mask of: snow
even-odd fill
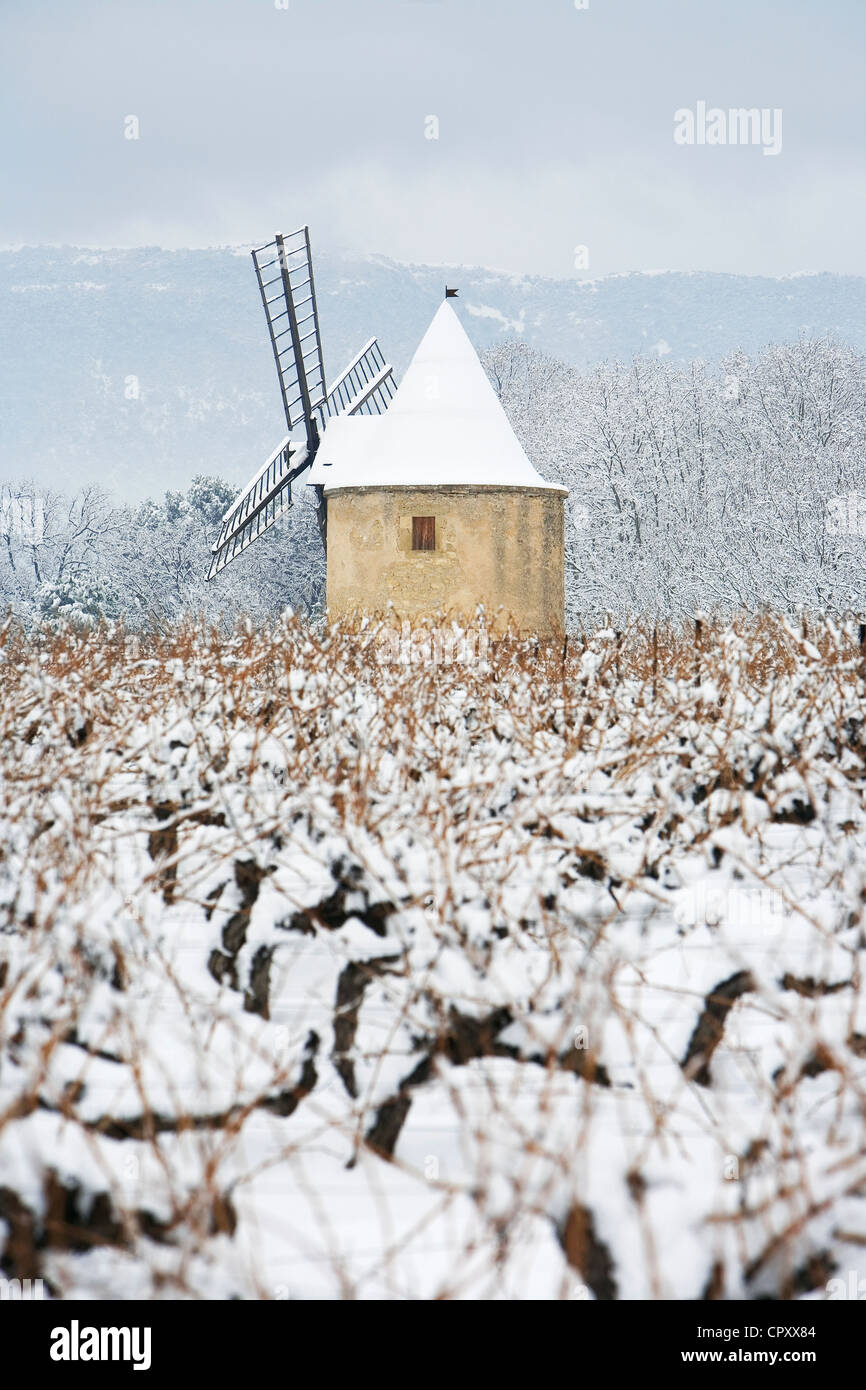
[[[858,740],[864,688],[839,628],[814,626],[809,644],[781,622],[750,640],[726,631],[701,684],[668,670],[653,699],[620,650],[624,678],[611,684],[612,632],[597,632],[563,681],[534,658],[409,667],[375,661],[374,646],[290,623],[221,640],[204,628],[132,660],[105,634],[68,636],[40,649],[4,644],[0,740],[0,1114],[0,1184],[42,1221],[52,1181],[63,1184],[85,1227],[107,1208],[124,1216],[128,1233],[76,1249],[48,1239],[37,1249],[39,1275],[66,1297],[603,1298],[597,1274],[569,1264],[561,1234],[575,1203],[589,1211],[619,1299],[700,1299],[718,1260],[729,1299],[787,1295],[826,1296],[821,1260],[866,1276],[866,1247],[841,1235],[864,1230],[866,1045],[861,919],[866,879],[863,748]],[[702,1082],[684,1061],[708,997],[742,971],[750,985],[732,1004]],[[406,1105],[389,1153],[374,1144],[376,1122],[395,1101]],[[753,657],[779,646],[772,714]],[[0,1256],[12,1261],[7,1195],[0,1213]],[[606,1079],[584,1074],[590,1057]]]
[[[78,281],[65,284],[57,283],[41,283],[14,285],[9,286],[11,293],[25,293],[35,291],[45,292],[85,290],[103,290],[107,288],[106,284],[88,281]]]
[[[467,302],[466,307],[468,313],[474,317],[492,319],[501,324],[503,331],[520,334],[524,333],[526,328],[525,318],[515,319],[510,318],[503,314],[501,310],[495,307],[486,305],[477,305]]]
[[[536,472],[514,433],[463,326],[447,300],[440,307],[419,346],[389,408],[383,416],[338,418],[327,425],[315,463],[306,478],[308,484],[324,486],[326,493],[339,487],[424,486],[460,485],[545,488],[563,492],[568,490],[548,483]]]

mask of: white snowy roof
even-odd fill
[[[317,457],[305,481],[329,490],[337,487],[470,485],[546,488],[563,492],[568,490],[547,483],[534,469],[512,429],[474,349],[453,308],[445,300],[440,307],[417,350],[387,412],[381,416],[338,417],[327,423]]]

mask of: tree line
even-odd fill
[[[714,366],[699,361],[685,367],[650,356],[603,364],[585,374],[518,342],[505,342],[485,354],[485,366],[528,456],[547,479],[568,486],[566,596],[569,622],[633,614],[677,618],[702,610],[728,612],[746,608],[861,610],[866,606],[866,358],[830,338],[804,338],[796,344],[773,346],[753,356],[738,352]],[[199,475],[188,488],[132,507],[91,486],[70,495],[7,483],[0,490],[0,600],[26,623],[123,619],[127,627],[166,627],[190,612],[224,624],[276,615],[286,607],[315,618],[325,609],[324,559],[311,497],[299,486],[292,511],[211,585],[206,582],[211,547],[235,491],[222,479]]]

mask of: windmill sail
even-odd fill
[[[370,339],[328,390],[326,386],[308,228],[304,227],[286,238],[278,234],[272,242],[253,251],[252,256],[277,369],[288,434],[239,495],[222,519],[220,534],[213,548],[208,579],[216,576],[293,505],[292,484],[312,463],[328,420],[340,415],[383,414],[396,391],[391,364],[387,363],[375,338]],[[307,443],[291,442],[290,435],[303,424]]]
[[[315,429],[313,412],[325,403],[326,389],[308,228],[305,227],[285,238],[278,234],[273,242],[253,251],[252,255],[276,363],[285,414],[290,432],[303,422],[308,430],[308,447],[314,447],[309,428]]]
[[[218,540],[212,547],[212,559],[207,579],[212,579],[292,506],[292,481],[309,466],[310,461],[306,445],[292,446],[286,437],[224,515]]]
[[[328,418],[343,414],[382,414],[387,408],[396,391],[392,368],[385,360],[377,341],[374,337],[348,365],[332,385],[320,416],[323,427]]]

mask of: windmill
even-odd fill
[[[396,392],[391,365],[387,363],[375,338],[369,340],[328,389],[324,368],[308,228],[304,227],[288,236],[276,235],[274,241],[251,252],[276,365],[288,433],[225,513],[212,556],[208,579],[213,579],[293,505],[292,486],[313,465],[329,420],[339,417],[384,414]],[[323,543],[326,535],[326,502],[323,488],[317,485],[318,517]],[[304,440],[294,439],[303,426]]]

